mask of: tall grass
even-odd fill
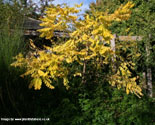
[[[17,14],[17,11],[15,6],[7,5],[0,5],[0,15],[0,61],[0,115],[4,117],[15,117],[15,114],[17,114],[16,116],[20,117],[20,112],[16,105],[16,99],[19,95],[19,93],[17,88],[19,88],[19,84],[21,84],[21,79],[19,76],[21,70],[15,68],[10,66],[10,65],[13,61],[13,57],[17,55],[20,52],[24,51],[24,47],[25,45],[24,41],[22,28],[23,18],[22,18],[19,20],[20,15]]]
[[[10,69],[10,64],[12,63],[13,59],[13,57],[19,53],[23,48],[23,46],[24,42],[22,38],[23,34],[21,30],[17,28],[18,29],[11,29],[11,30],[6,26],[4,26],[2,30],[1,28],[0,35],[0,66],[3,70],[4,67]]]

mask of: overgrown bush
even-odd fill
[[[79,118],[80,120],[81,118],[81,124],[91,124],[96,125],[107,124],[111,125],[115,124],[128,125],[134,124],[135,125],[149,124],[153,124],[153,119],[154,113],[153,111],[155,107],[153,106],[153,102],[149,101],[150,100],[146,98],[148,97],[143,97],[140,101],[136,96],[132,95],[126,95],[123,91],[112,88],[109,92],[110,93],[104,93],[108,91],[107,90],[105,86],[101,86],[97,88],[95,92],[87,95],[85,92],[85,94],[81,94],[79,100],[81,108],[82,113]]]
[[[58,125],[100,125],[105,124],[112,125],[119,124],[123,125],[125,124],[129,125],[133,124],[134,125],[138,125],[153,124],[154,120],[154,109],[155,109],[153,101],[150,99],[145,95],[140,99],[133,95],[132,94],[128,95],[122,90],[118,90],[115,88],[110,87],[109,84],[100,84],[100,86],[95,87],[94,84],[81,86],[77,87],[74,86],[71,92],[66,91],[64,87],[60,87],[56,88],[51,92],[45,88],[42,89],[40,93],[45,93],[41,96],[37,97],[41,99],[38,103],[37,102],[36,109],[42,109],[43,106],[45,110],[35,110],[37,111],[37,115],[35,116],[42,117],[46,117],[50,118],[50,122],[45,122],[45,124]],[[50,97],[46,96],[48,92]],[[50,101],[50,100],[54,100],[55,101]]]

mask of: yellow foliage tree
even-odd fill
[[[95,60],[91,63],[97,64],[99,68],[103,65],[110,64],[114,68],[112,63],[116,63],[116,60],[111,61],[112,56],[113,58],[114,53],[110,47],[110,41],[113,37],[112,32],[108,29],[112,21],[119,21],[126,20],[130,17],[131,9],[134,5],[130,2],[125,5],[123,5],[119,8],[112,14],[110,14],[107,12],[100,12],[92,10],[92,14],[90,15],[86,14],[84,20],[78,20],[78,17],[76,15],[79,11],[78,9],[82,4],[76,6],[72,8],[66,5],[58,5],[51,8],[47,8],[46,15],[42,18],[42,22],[43,23],[39,24],[45,28],[39,30],[41,33],[41,37],[45,37],[46,39],[50,39],[53,37],[54,31],[63,31],[69,33],[69,39],[53,46],[49,47],[45,46],[45,50],[40,50],[36,52],[38,56],[34,56],[35,54],[29,57],[25,57],[21,54],[16,56],[16,61],[12,64],[13,66],[26,67],[26,72],[22,76],[31,75],[32,80],[29,86],[30,88],[33,87],[37,90],[39,90],[43,82],[48,88],[54,89],[52,82],[62,78],[67,89],[69,89],[69,84],[68,75],[75,77],[77,76],[83,78],[85,68],[86,64],[89,60]],[[126,93],[129,94],[129,92],[133,93],[140,97],[142,94],[141,89],[136,83],[136,77],[131,78],[131,73],[127,67],[131,64],[123,59],[118,67],[115,67],[117,72],[114,72],[112,76],[107,77],[109,82],[112,86],[116,86],[119,88],[126,88]],[[72,75],[70,69],[66,64],[72,64],[75,62],[79,64],[79,65],[83,66],[83,71],[75,71]],[[72,25],[76,28],[73,32],[69,31],[69,26]],[[31,42],[32,46],[37,47]],[[102,56],[102,60],[98,59]]]

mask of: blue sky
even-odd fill
[[[83,3],[83,6],[79,9],[81,9],[81,14],[84,13],[85,10],[89,9],[89,4],[96,1],[97,0],[55,0],[51,3],[58,4],[60,4],[65,3],[70,6],[74,6],[74,4],[78,4]]]

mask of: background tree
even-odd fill
[[[137,69],[136,72],[140,74],[142,80],[143,79],[147,79],[147,85],[146,82],[144,86],[147,86],[147,91],[148,95],[152,97],[152,83],[154,86],[154,73],[155,75],[154,66],[154,61],[153,61],[155,57],[154,56],[154,45],[155,37],[153,31],[154,33],[155,27],[154,29],[155,24],[154,19],[155,15],[154,12],[155,8],[151,5],[155,4],[153,0],[148,1],[146,0],[136,0],[134,1],[133,1],[135,5],[133,9],[132,8],[132,13],[131,17],[128,21],[119,23],[120,22],[114,22],[112,26],[111,27],[112,32],[117,34],[118,35],[132,35],[143,36],[143,41],[141,41],[137,42],[138,46],[137,45],[138,50],[141,54],[140,59],[139,57],[138,61],[135,61]],[[120,5],[126,2],[127,1],[121,0],[109,0],[111,1],[104,0],[100,0],[96,2],[101,4],[97,4],[96,9],[102,11],[107,10],[105,9],[110,8],[109,11],[109,13],[113,12],[115,8],[116,8]],[[151,39],[150,37],[151,34]],[[152,82],[153,80],[153,84]]]
[[[37,19],[42,16],[44,15],[44,10],[45,12],[47,6],[48,8],[51,4],[52,6],[52,1],[55,1],[53,0],[37,0],[39,1],[31,0],[23,0],[25,1],[21,0],[21,4],[27,11],[27,16],[32,17]]]

